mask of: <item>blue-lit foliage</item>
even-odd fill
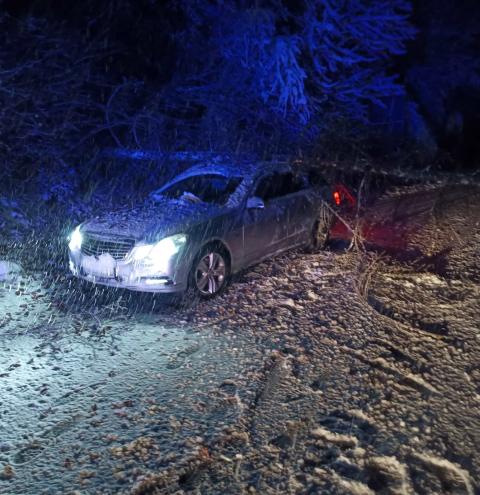
[[[302,136],[311,141],[334,120],[345,118],[364,122],[368,120],[368,107],[370,103],[382,105],[385,98],[403,93],[403,88],[389,71],[393,57],[404,54],[406,42],[416,34],[409,21],[410,3],[404,0],[353,0],[342,2],[327,0],[310,0],[295,8],[283,2],[272,0],[259,5],[240,2],[183,2],[183,10],[188,19],[187,26],[178,36],[183,72],[176,82],[180,91],[187,91],[207,108],[206,120],[213,114],[231,132],[242,122],[245,136],[250,128],[254,135],[268,138],[281,133],[283,142],[296,141]],[[208,121],[210,131],[216,122]]]
[[[141,7],[130,0],[122,0],[117,16],[98,8],[98,18],[90,20],[106,32],[97,42],[78,31],[61,28],[48,20],[26,16],[20,19],[3,16],[0,22],[7,41],[0,47],[2,115],[0,130],[0,145],[41,165],[51,159],[60,163],[75,146],[92,143],[160,150],[190,148],[254,151],[292,150],[313,142],[336,120],[367,121],[369,103],[382,104],[385,98],[403,92],[394,75],[388,72],[393,58],[404,53],[406,41],[415,34],[408,20],[410,7],[408,0],[310,0],[300,3],[270,0],[261,3],[229,0],[185,0],[169,4],[155,15],[170,16],[170,47],[150,46],[152,54],[142,53],[143,62],[165,59],[169,50],[174,53],[175,65],[162,81],[150,79],[148,87],[140,78],[124,77],[121,69],[138,57],[133,46],[124,46],[131,54],[122,53],[123,66],[112,72],[109,65],[119,59],[117,41],[109,38],[108,32],[118,32],[123,12],[148,22],[137,12]],[[99,136],[108,138],[106,143],[99,143]],[[115,55],[105,60],[103,52]]]
[[[0,149],[11,171],[25,178],[37,175],[45,200],[68,199],[79,189],[88,198],[92,190],[91,183],[111,174],[110,165],[97,165],[96,158],[100,150],[109,147],[162,151],[201,149],[205,151],[252,152],[260,156],[277,152],[294,154],[315,142],[338,121],[366,122],[370,103],[381,105],[384,99],[404,91],[390,71],[393,58],[404,53],[406,42],[415,34],[409,22],[410,6],[407,0],[308,0],[299,3],[276,0],[257,2],[226,0],[183,0],[160,6],[160,2],[149,2],[149,6],[129,0],[108,3],[108,7],[88,0],[85,5],[92,11],[81,21],[72,21],[70,27],[49,18],[33,17],[28,13],[18,17],[0,16],[4,41],[0,47]],[[134,33],[120,35],[127,17],[135,17],[139,37],[143,26],[158,24],[166,27],[167,46],[148,45],[129,45]],[[133,166],[119,183],[133,183],[140,171]],[[57,184],[57,175],[68,178],[68,185]],[[175,60],[174,65],[163,64],[168,57]],[[133,71],[137,59],[142,70]],[[85,13],[80,5],[73,10]],[[147,174],[158,175],[155,168]],[[145,12],[151,8],[151,20]]]
[[[51,25],[47,20],[28,16],[23,19],[15,19],[7,15],[0,15],[0,29],[2,33],[2,42],[0,46],[0,153],[5,164],[4,169],[18,176],[33,176],[35,172],[45,171],[55,166],[68,171],[71,159],[70,151],[87,142],[89,137],[102,127],[104,116],[101,91],[108,88],[107,78],[99,68],[106,50],[99,49],[97,44],[85,42],[80,35]],[[64,192],[62,186],[56,186]]]
[[[403,92],[403,88],[397,83],[395,75],[387,75],[392,57],[404,54],[406,41],[414,37],[414,30],[409,23],[410,3],[403,0],[391,1],[354,1],[340,2],[328,0],[308,2],[308,8],[304,14],[303,33],[311,74],[314,85],[312,91],[315,102],[320,110],[346,115],[363,120],[367,119],[366,103],[371,102],[381,105],[383,99]]]

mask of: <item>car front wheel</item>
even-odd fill
[[[210,298],[218,294],[225,288],[229,274],[229,265],[227,257],[223,250],[214,245],[205,247],[194,261],[190,277],[190,288],[199,296],[205,299]]]

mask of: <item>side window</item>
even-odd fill
[[[306,183],[301,177],[297,177],[290,173],[278,174],[280,173],[276,173],[265,176],[261,179],[256,188],[254,195],[266,202],[273,199],[297,192],[306,187]]]
[[[258,184],[255,190],[254,196],[261,198],[262,200],[266,202],[278,196],[276,192],[279,188],[279,174],[272,174],[263,177]]]
[[[293,173],[289,173],[284,175],[285,179],[284,180],[284,195],[292,194],[297,192],[308,187],[308,182],[306,178],[301,176],[295,175]]]

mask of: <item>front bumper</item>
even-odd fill
[[[143,292],[162,293],[176,293],[185,291],[187,287],[188,273],[179,261],[178,257],[171,258],[162,272],[153,272],[151,268],[126,260],[117,261],[110,257],[101,260],[92,256],[87,256],[78,251],[69,250],[69,269],[77,277],[92,283],[111,287]]]

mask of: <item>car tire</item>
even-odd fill
[[[334,216],[331,210],[324,204],[322,204],[317,217],[313,225],[308,246],[308,251],[314,253],[323,249],[327,246],[330,236],[330,230],[333,224]]]
[[[228,254],[224,248],[218,244],[213,243],[204,247],[194,259],[189,276],[188,291],[190,295],[197,299],[209,299],[218,295],[226,288],[230,275],[230,262]]]

